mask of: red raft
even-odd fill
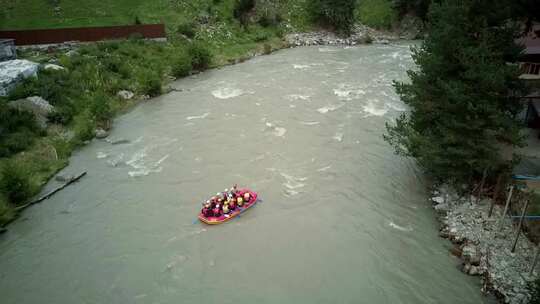
[[[243,189],[239,191],[243,196],[243,193],[250,193],[250,198],[249,202],[244,202],[244,205],[241,207],[238,206],[236,209],[228,214],[225,214],[218,217],[213,216],[209,217],[204,216],[202,212],[200,212],[198,217],[200,221],[210,225],[214,225],[223,223],[228,221],[232,219],[241,214],[253,206],[258,202],[258,197],[257,193],[252,191],[248,189]]]

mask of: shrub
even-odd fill
[[[158,74],[152,73],[147,73],[141,78],[140,83],[140,89],[141,93],[145,95],[149,95],[150,97],[154,97],[160,95],[162,92],[162,81]]]
[[[25,149],[32,144],[36,136],[40,134],[40,131],[33,114],[29,112],[16,110],[0,104],[0,157],[6,157],[24,150]]]
[[[196,25],[192,22],[185,22],[180,24],[179,24],[177,28],[177,32],[184,35],[189,38],[194,38],[196,33],[195,30]]]
[[[270,39],[270,34],[264,31],[258,31],[253,38],[255,42],[259,42],[268,41],[266,40]]]
[[[239,20],[242,25],[247,25],[248,21],[248,14],[254,9],[255,5],[255,0],[236,0],[234,4],[233,15],[237,20]]]
[[[76,116],[74,119],[74,124],[75,140],[81,142],[85,141],[90,140],[94,137],[95,133],[95,123],[92,119],[90,112],[85,112]]]
[[[189,75],[192,69],[192,65],[191,58],[186,54],[182,54],[173,60],[172,67],[172,75],[177,78],[179,78],[184,77]]]
[[[21,166],[17,165],[12,161],[7,161],[0,168],[1,172],[0,183],[0,190],[4,195],[8,201],[14,204],[23,204],[32,196],[31,185],[29,179],[29,175],[27,171]]]
[[[323,25],[332,26],[339,32],[345,34],[349,34],[354,23],[354,13],[356,6],[356,0],[309,0],[308,9],[313,21],[320,23]]]
[[[202,70],[207,68],[211,62],[212,56],[209,50],[206,46],[199,42],[193,44],[188,48],[188,53],[191,58],[192,68],[198,70]]]
[[[89,110],[95,122],[103,122],[107,121],[112,118],[113,115],[110,104],[110,98],[106,95],[102,93],[96,93],[90,96],[89,105]]]
[[[269,44],[265,43],[263,46],[263,54],[267,54],[265,55],[271,54],[272,50],[272,46]]]
[[[397,19],[397,13],[392,6],[391,0],[362,0],[362,1],[357,11],[358,19],[363,23],[369,26],[377,28],[390,28]]]

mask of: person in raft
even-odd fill
[[[225,214],[228,214],[240,207],[240,208],[244,206],[244,204],[249,203],[251,199],[251,196],[249,192],[242,192],[237,189],[237,185],[235,185],[230,189],[225,189],[224,192],[218,193],[209,200],[203,203],[203,207],[201,211],[205,217],[219,217]]]

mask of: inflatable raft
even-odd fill
[[[207,224],[212,225],[220,224],[228,221],[232,219],[241,214],[253,206],[258,202],[258,197],[257,193],[247,189],[243,189],[238,192],[242,193],[246,193],[246,192],[250,193],[250,202],[244,202],[244,205],[242,207],[238,207],[233,211],[228,214],[225,214],[218,217],[212,217],[214,216],[208,217],[204,216],[201,211],[198,217],[200,221]]]

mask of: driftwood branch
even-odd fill
[[[36,200],[32,201],[28,203],[15,208],[15,211],[21,211],[27,208],[32,205],[39,203],[49,198],[61,190],[73,183],[77,181],[88,173],[85,171],[80,174],[67,182],[63,185],[49,192]]]

